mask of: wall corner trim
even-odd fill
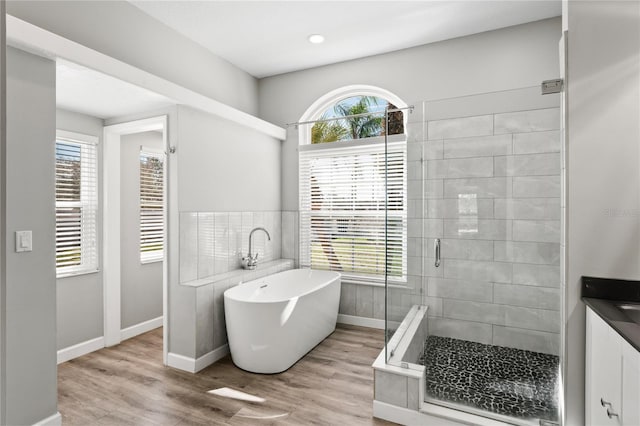
[[[167,365],[174,368],[192,373],[196,373],[228,355],[230,352],[228,344],[225,344],[202,356],[196,359],[173,353],[168,353]]]
[[[59,364],[106,347],[105,346],[105,341],[103,336],[82,342],[77,344],[57,351],[57,364]]]
[[[161,316],[156,318],[131,326],[121,330],[121,341],[123,341],[163,326],[163,316]]]
[[[379,319],[364,317],[343,314],[339,314],[337,320],[338,323],[378,329],[385,329],[385,322],[383,319]]]
[[[60,412],[55,412],[57,413],[44,419],[34,424],[34,426],[58,426],[62,425],[62,418]]]

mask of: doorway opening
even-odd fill
[[[103,245],[104,287],[104,328],[105,346],[113,346],[124,340],[163,326],[163,361],[165,365],[168,350],[167,323],[167,268],[165,243],[167,232],[166,220],[167,204],[166,188],[167,116],[159,116],[104,127],[104,222]]]

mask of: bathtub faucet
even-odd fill
[[[270,235],[266,229],[262,227],[258,227],[253,229],[250,233],[249,238],[249,248],[247,256],[242,258],[242,264],[244,269],[252,270],[256,268],[257,264],[258,257],[258,253],[252,256],[252,239],[254,232],[258,231],[262,231],[266,234],[269,241],[271,240]]]

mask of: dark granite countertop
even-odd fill
[[[634,304],[640,304],[640,281],[634,281],[588,277],[582,277],[582,285],[581,296],[583,302],[588,306],[637,350],[640,351],[640,323],[636,322],[628,313],[618,307],[621,303]]]

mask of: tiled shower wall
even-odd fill
[[[248,253],[249,235],[252,229],[263,226],[270,233],[271,241],[267,240],[265,233],[259,231],[254,233],[252,251],[259,254],[259,263],[281,258],[282,244],[282,213],[278,211],[255,211],[251,212],[180,212],[180,282],[184,283],[206,278],[241,268],[241,259]]]
[[[559,348],[561,294],[560,289],[560,111],[557,107],[429,120],[427,105],[423,120],[419,120],[420,110],[409,126],[408,158],[409,236],[409,282],[413,300],[421,293],[424,303],[429,305],[429,334],[556,354]],[[434,238],[441,238],[441,266],[434,268]]]

